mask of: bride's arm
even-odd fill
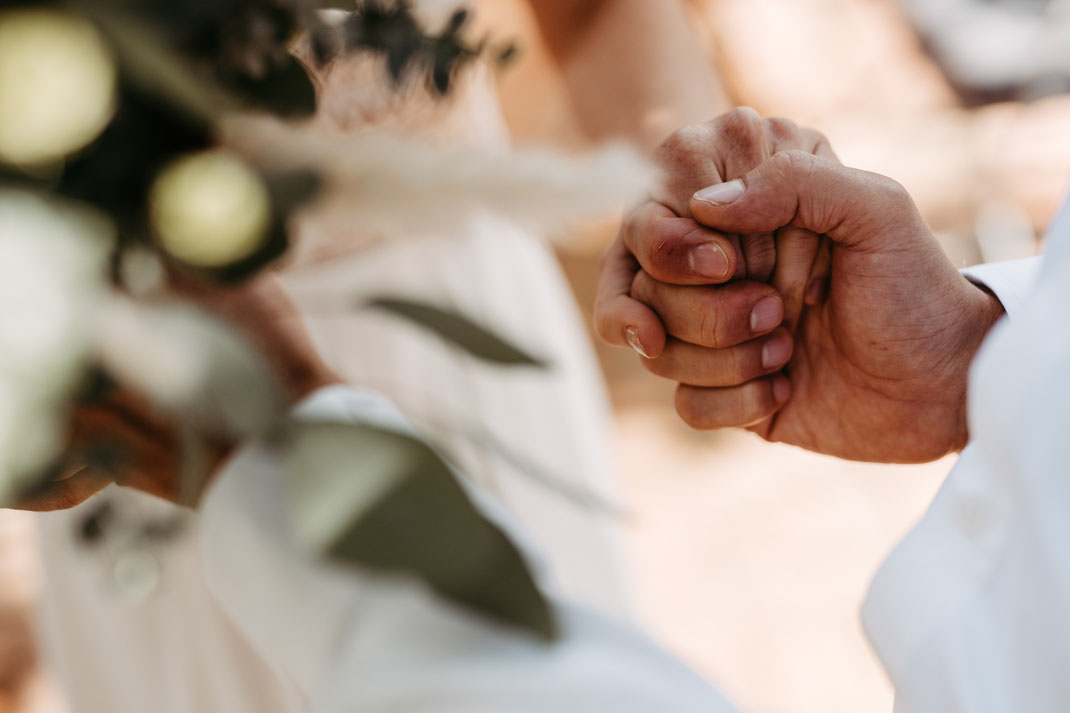
[[[695,31],[690,9],[684,0],[529,0],[546,43],[562,70],[575,114],[588,136],[594,140],[625,138],[651,150],[678,126],[706,121],[730,108],[726,91]]]

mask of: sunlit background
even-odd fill
[[[692,433],[672,412],[672,385],[651,378],[628,352],[598,348],[617,415],[617,457],[632,516],[630,543],[640,610],[653,632],[749,711],[768,713],[890,710],[892,692],[859,627],[858,608],[877,565],[922,512],[954,460],[916,467],[855,465],[763,443],[744,433]],[[693,0],[696,23],[734,104],[750,105],[763,114],[785,116],[825,132],[844,163],[889,175],[907,185],[956,265],[1032,255],[1070,180],[1070,94],[1070,1],[1003,3],[946,0]],[[60,713],[65,707],[33,658],[27,615],[39,584],[33,552],[31,517],[5,512],[0,514],[0,711]],[[569,112],[564,90],[521,2],[500,0],[494,8],[496,26],[520,40],[521,60],[498,80],[516,142],[576,145],[580,134]],[[561,259],[586,314],[593,303],[595,262],[613,233],[607,225],[584,231],[561,248]]]

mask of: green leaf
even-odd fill
[[[399,298],[377,297],[367,303],[367,307],[386,311],[406,319],[433,332],[450,343],[485,361],[502,365],[546,368],[546,362],[530,355],[468,319],[462,315],[423,303]]]
[[[475,508],[451,470],[430,447],[406,435],[368,426],[336,424],[294,424],[288,445],[287,462],[288,508],[299,543],[344,563],[385,571],[406,573],[419,577],[442,596],[485,615],[553,640],[557,633],[551,608],[539,591],[522,556],[508,538]]]

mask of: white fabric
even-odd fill
[[[1042,255],[1028,258],[1002,262],[988,263],[967,268],[961,271],[970,281],[983,285],[996,295],[1003,305],[1008,318],[1015,319],[1035,285],[1044,259]]]
[[[528,472],[532,469],[614,504],[618,501],[610,452],[608,401],[585,328],[553,254],[539,238],[490,217],[473,226],[470,234],[409,242],[404,236],[377,236],[382,242],[360,254],[343,254],[332,230],[302,236],[283,281],[305,319],[323,358],[347,380],[387,393],[424,435],[448,447],[450,456],[491,497],[513,512],[539,550],[547,588],[625,620],[633,614],[623,559],[620,522],[572,502]],[[93,504],[110,498],[121,511],[166,516],[176,508],[140,493],[111,488],[92,502],[71,511],[42,516],[39,532],[46,581],[39,611],[41,645],[67,691],[74,713],[289,713],[305,709],[293,677],[305,669],[272,670],[237,631],[206,588],[205,567],[197,546],[200,524],[194,518],[185,534],[159,551],[160,585],[136,602],[117,593],[114,571],[122,554],[80,548],[73,535]],[[323,93],[318,119],[334,131],[362,130],[372,123],[426,133],[428,139],[477,142],[507,149],[507,135],[489,69],[467,73],[447,102],[426,106],[411,97],[399,102],[393,93],[371,91],[382,67],[358,64],[331,70],[332,83]],[[479,364],[403,320],[361,308],[368,296],[385,294],[420,299],[460,310],[551,362],[552,371],[496,369]],[[441,24],[458,5],[457,0],[419,0],[417,7],[428,21]],[[316,620],[331,625],[327,610],[315,604]]]
[[[39,529],[46,556],[42,558],[45,580],[39,603],[39,640],[47,661],[64,688],[72,713],[290,713],[303,710],[292,686],[274,674],[234,626],[206,587],[195,534],[197,523],[191,520],[189,531],[156,553],[160,570],[158,586],[148,595],[134,596],[119,586],[115,573],[124,557],[134,556],[125,537],[110,538],[96,547],[80,546],[75,540],[75,530],[91,509],[109,500],[133,522],[171,516],[178,510],[173,505],[144,494],[112,486],[76,510],[39,515]]]
[[[441,600],[415,580],[332,567],[299,553],[287,538],[277,458],[266,446],[249,445],[228,464],[206,497],[202,513],[201,546],[207,584],[226,613],[280,677],[292,682],[313,713],[503,713],[588,712],[645,713],[668,711],[713,713],[732,710],[711,687],[644,637],[585,608],[560,602],[556,606],[563,632],[560,642],[548,645]],[[370,421],[389,428],[407,428],[388,402],[369,394],[335,388],[318,393],[297,412],[310,420]]]
[[[1070,710],[1070,503],[1070,329],[1070,207],[1055,223],[1048,239],[1049,250],[1037,277],[1037,262],[1010,263],[971,272],[971,279],[984,280],[1003,302],[1010,316],[995,327],[972,366],[968,407],[972,441],[922,521],[894,551],[875,578],[863,610],[863,623],[895,686],[898,713],[980,713],[1014,711],[1041,713]]]
[[[621,521],[571,499],[553,486],[555,481],[620,508],[610,451],[610,411],[593,351],[569,289],[547,245],[509,224],[489,217],[475,224],[467,237],[391,241],[364,252],[295,266],[283,276],[283,285],[301,311],[317,347],[332,368],[348,382],[387,395],[423,435],[445,450],[458,469],[507,507],[538,544],[553,571],[553,586],[566,596],[622,618],[630,618],[632,609],[623,557]],[[363,307],[371,298],[382,295],[415,299],[463,313],[549,363],[548,371],[481,364],[428,331],[389,314]]]

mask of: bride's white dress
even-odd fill
[[[628,588],[621,564],[619,521],[577,504],[517,466],[525,460],[546,475],[616,503],[608,441],[609,409],[586,332],[552,253],[543,241],[498,218],[486,218],[470,234],[414,241],[388,235],[364,251],[345,253],[332,248],[330,234],[306,228],[294,262],[284,273],[284,284],[307,319],[313,338],[330,364],[350,382],[387,394],[415,426],[446,446],[461,470],[506,505],[545,556],[553,590],[617,618],[628,616]],[[198,523],[160,553],[157,585],[134,601],[116,587],[116,567],[127,567],[119,544],[86,550],[71,538],[87,512],[85,507],[39,518],[46,582],[41,606],[42,642],[76,711],[114,713],[256,712],[305,710],[307,705],[285,676],[262,661],[206,588],[202,557],[195,545]],[[432,139],[488,142],[504,148],[508,140],[488,71],[470,72],[444,110],[417,99],[401,103],[353,84],[369,78],[369,67],[356,64],[336,69],[326,81],[322,114],[317,119],[325,130],[357,131],[369,125],[386,123],[420,131]],[[488,367],[463,356],[430,335],[396,319],[358,307],[366,296],[386,294],[414,297],[461,310],[553,364],[549,372]],[[148,516],[169,513],[171,505],[112,487],[104,495]],[[420,9],[441,19],[458,3],[431,0]],[[510,455],[485,448],[493,440]],[[307,617],[321,615],[311,601]]]

